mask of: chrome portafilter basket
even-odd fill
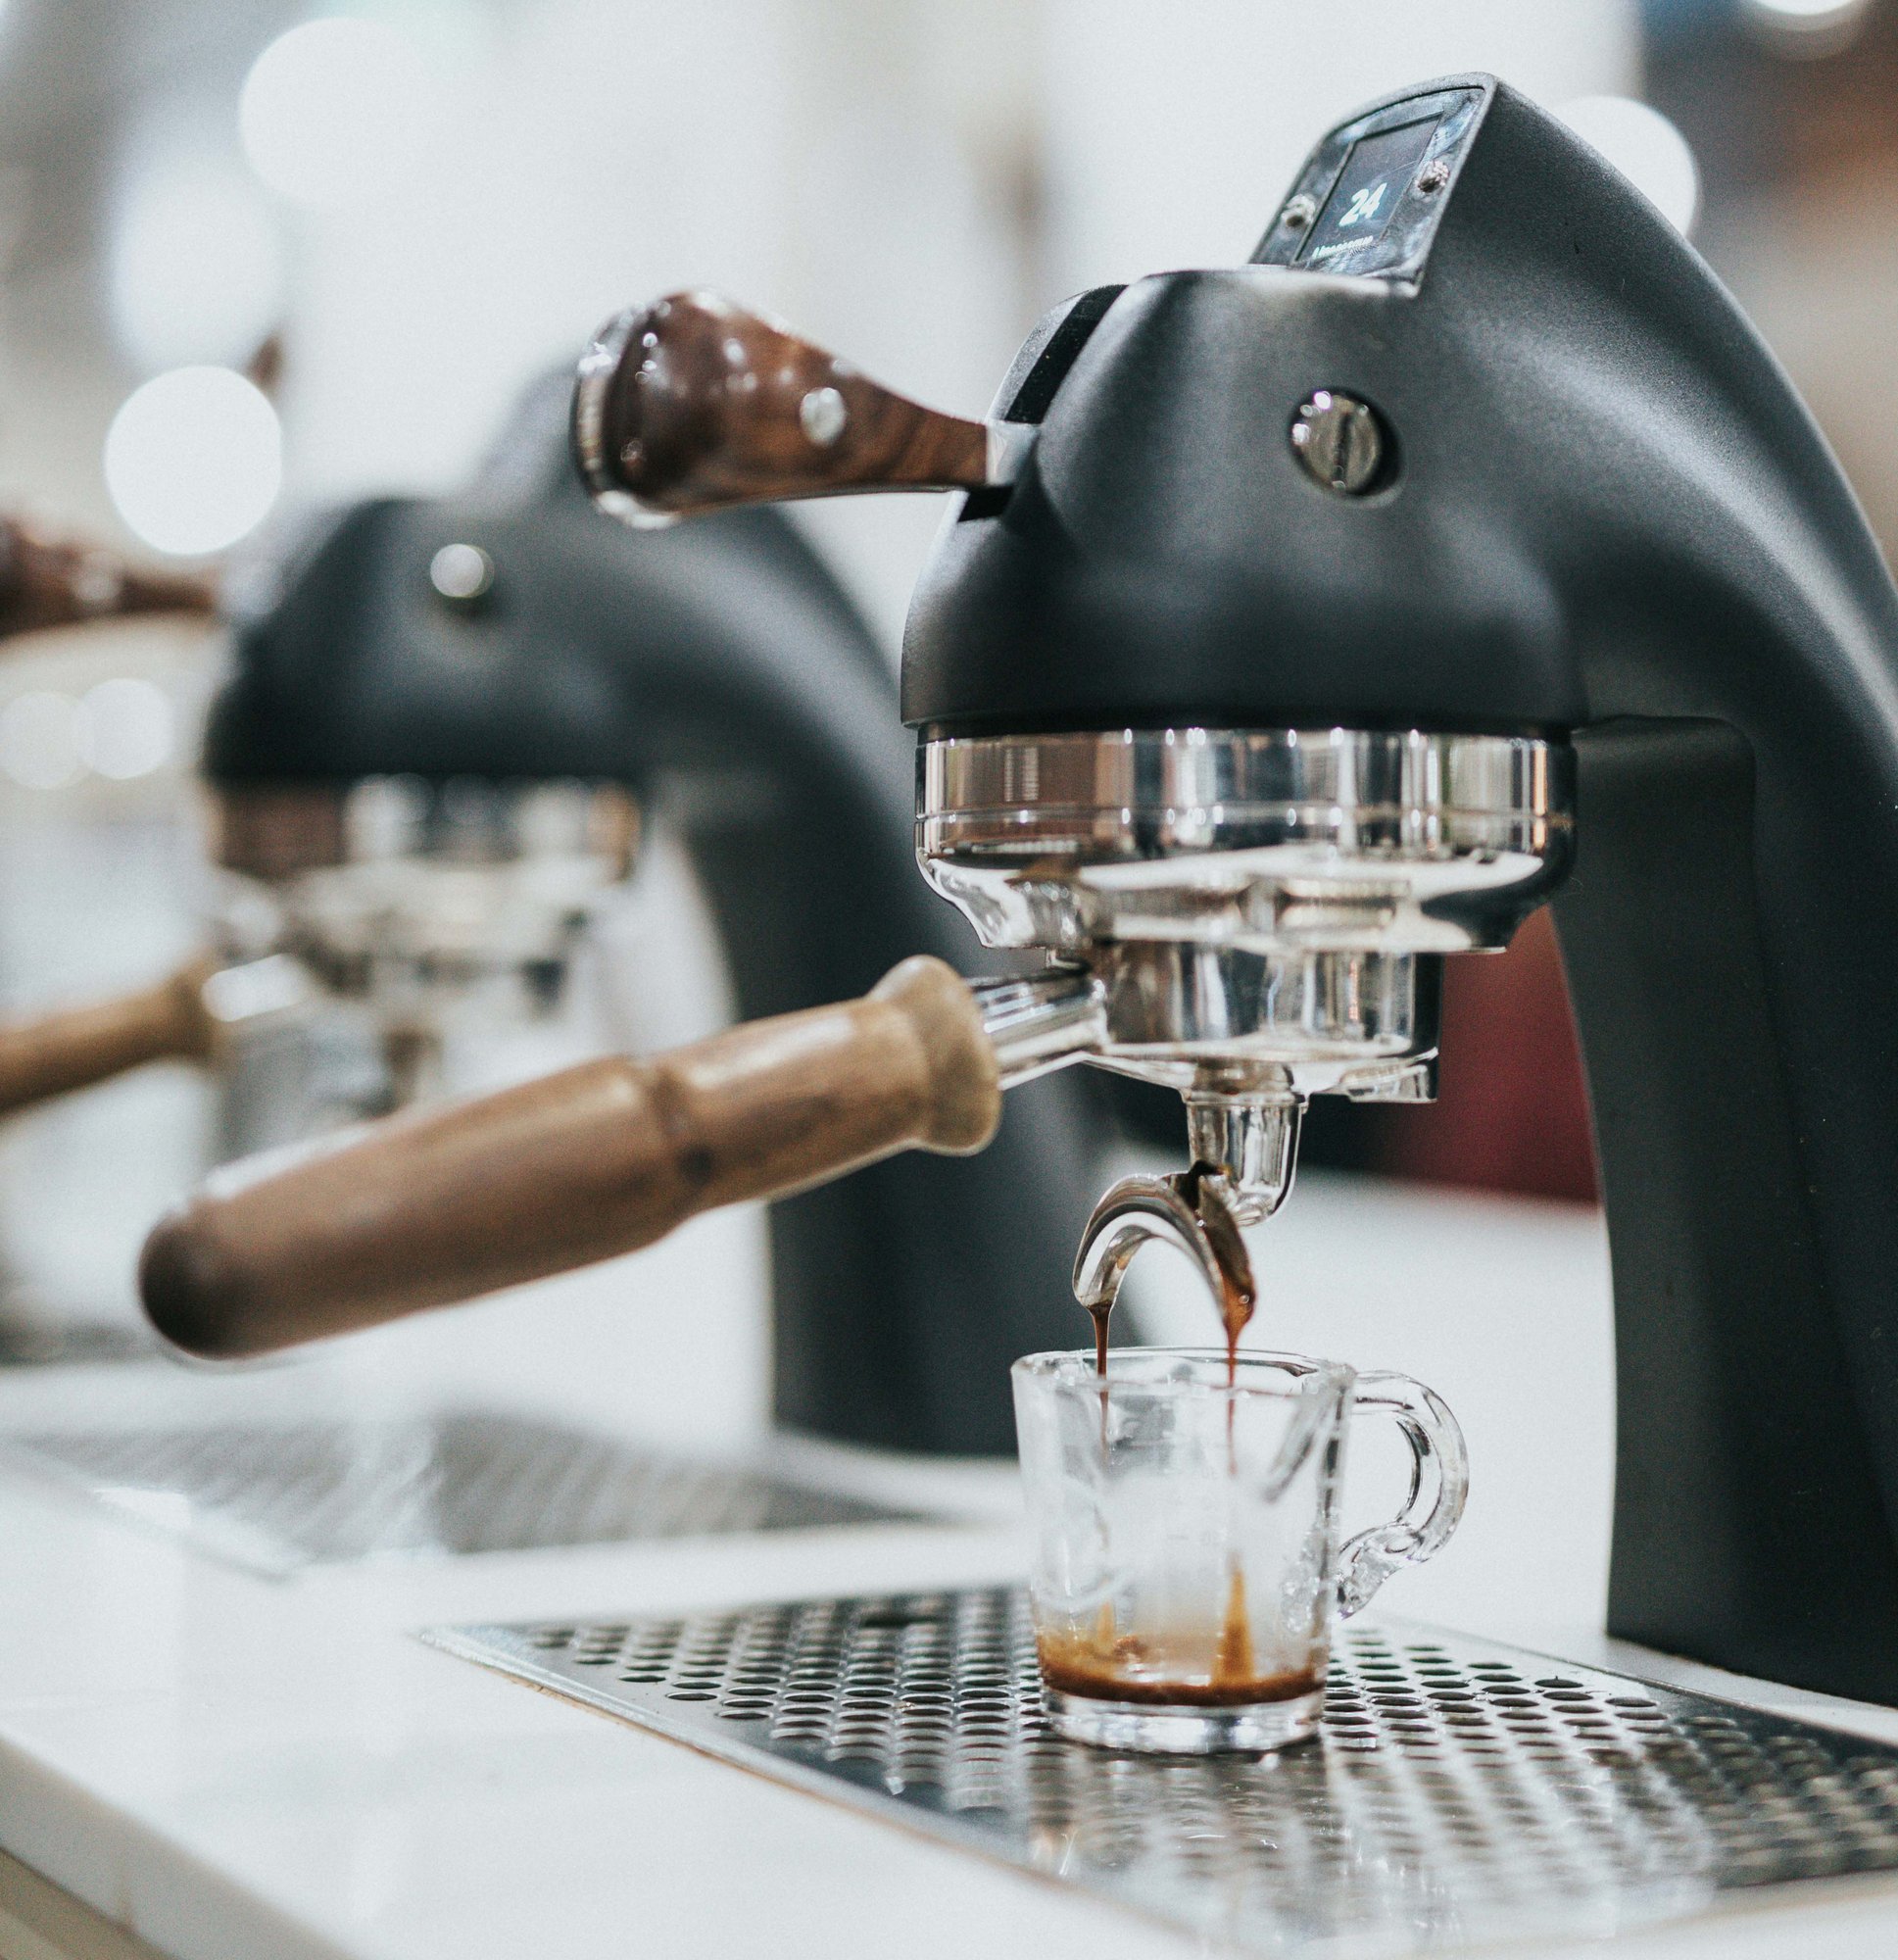
[[[498,1054],[525,1031],[548,1025],[567,1006],[576,956],[591,920],[632,872],[639,831],[637,807],[622,789],[580,782],[493,783],[471,779],[374,778],[264,806],[228,792],[221,797],[219,854],[225,868],[216,934],[232,972],[277,973],[285,1011],[257,1019],[227,1053],[219,1080],[221,1155],[239,1155],[495,1080]]]
[[[1566,743],[1541,738],[1333,728],[1254,730],[1160,727],[1073,733],[926,737],[919,754],[917,855],[928,881],[965,913],[987,947],[1045,951],[1051,966],[1002,1044],[1046,1041],[1039,1063],[1076,1059],[1178,1090],[1187,1103],[1192,1163],[1208,1174],[1198,1199],[1250,1225],[1275,1212],[1293,1183],[1301,1112],[1314,1094],[1370,1102],[1424,1102],[1435,1097],[1440,962],[1445,954],[1495,951],[1566,872],[1573,849],[1573,755]],[[1091,1218],[1076,1266],[1077,1292],[1097,1294],[1103,1247],[1146,1226],[1177,1244],[1196,1213],[1150,1178],[1117,1185]]]

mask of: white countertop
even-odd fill
[[[441,1622],[658,1611],[766,1597],[994,1581],[1020,1570],[1009,1476],[989,1466],[929,1470],[857,1461],[854,1471],[910,1499],[930,1488],[976,1522],[705,1540],[321,1570],[287,1581],[255,1578],[18,1471],[0,1471],[0,1846],[177,1960],[296,1960],[299,1955],[504,1960],[530,1955],[1173,1955],[1192,1944],[1113,1907],[740,1772],[421,1646],[412,1630]],[[1898,1715],[1764,1690],[1616,1648],[1596,1634],[1605,1574],[1611,1386],[1605,1256],[1596,1218],[1558,1207],[1404,1194],[1315,1179],[1255,1243],[1268,1290],[1260,1342],[1415,1370],[1456,1406],[1472,1444],[1473,1500],[1464,1531],[1436,1566],[1391,1583],[1388,1609],[1896,1737]],[[755,1221],[739,1220],[576,1285],[370,1339],[305,1367],[214,1377],[154,1366],[0,1377],[0,1432],[64,1423],[184,1421],[445,1396],[606,1419],[602,1381],[625,1387],[626,1426],[675,1444],[691,1420],[694,1371],[718,1395],[714,1309],[699,1319],[699,1350],[661,1304],[755,1270]],[[1623,1940],[1630,1954],[1884,1954],[1898,1947],[1898,1887],[1879,1881]],[[1143,1331],[1164,1336],[1192,1311],[1190,1292],[1147,1278]],[[706,1404],[706,1427],[736,1441],[732,1409]],[[636,1352],[668,1357],[634,1396]]]

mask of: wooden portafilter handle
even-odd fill
[[[207,576],[135,566],[106,547],[46,537],[30,524],[17,518],[0,516],[0,639],[44,629],[137,614],[210,615],[218,610],[216,585]]]
[[[733,1027],[702,1042],[650,1058],[608,1057],[457,1105],[394,1115],[301,1153],[229,1166],[156,1228],[144,1249],[139,1281],[150,1320],[173,1345],[205,1357],[243,1357],[376,1324],[624,1253],[655,1242],[694,1215],[731,1202],[788,1195],[910,1147],[960,1155],[985,1147],[999,1121],[1001,1078],[971,988],[945,962],[920,956],[900,964],[864,999]]]
[[[581,365],[574,405],[574,444],[582,473],[593,493],[609,507],[657,519],[751,503],[876,490],[972,488],[989,481],[989,430],[984,423],[941,414],[882,387],[785,326],[707,292],[686,290],[618,316],[602,330]]]
[[[217,1023],[206,1004],[204,988],[215,969],[214,962],[199,957],[158,985],[94,1004],[0,1022],[0,1114],[8,1114],[156,1060],[210,1058],[217,1036]]]

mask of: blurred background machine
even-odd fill
[[[0,738],[13,785],[55,788],[83,772],[110,786],[122,819],[95,859],[84,833],[10,825],[0,850],[15,933],[53,917],[59,956],[82,963],[131,926],[134,940],[154,889],[154,858],[168,855],[133,783],[162,765],[171,743],[174,706],[164,685],[217,612],[217,582],[204,570],[169,570],[18,518],[0,519],[0,638],[23,653]],[[139,1207],[162,1196],[181,1170],[175,1085],[160,1085],[155,1103],[143,1089],[139,1146],[123,1153],[112,1133],[57,1121],[37,1138],[0,1138],[0,1364],[135,1352],[144,1345],[123,1315],[122,1261]],[[204,1052],[211,1036],[193,972],[138,990],[104,1013],[65,1019],[52,1043],[37,1015],[0,1030],[0,1109],[23,1107],[149,1056]],[[49,667],[89,680],[79,699],[31,684]],[[0,924],[0,944],[22,945]]]
[[[205,715],[201,774],[208,851],[197,947],[168,980],[0,1027],[0,1103],[82,1103],[112,1072],[165,1059],[195,1063],[211,1162],[300,1144],[365,1116],[541,1074],[586,1055],[707,1031],[728,1016],[809,1006],[863,984],[919,940],[953,958],[974,947],[913,874],[910,748],[897,721],[895,681],[856,611],[808,543],[776,512],[748,512],[679,534],[634,534],[592,510],[568,461],[568,373],[531,389],[466,495],[358,502],[232,582],[229,658]],[[275,1571],[329,1560],[834,1523],[884,1514],[714,1419],[697,1435],[690,1410],[744,1395],[756,1360],[746,1290],[704,1248],[643,1289],[623,1271],[529,1308],[499,1370],[460,1351],[354,1355],[264,1388],[238,1380],[182,1420],[148,1369],[123,1388],[117,1422],[12,1435],[15,1451],[117,1504],[129,1499],[226,1555]],[[1085,1209],[1096,1146],[1074,1087],[1050,1082],[983,1163],[883,1166],[771,1214],[768,1415],[806,1436],[979,1455],[1007,1449],[1006,1361],[1064,1332],[1065,1241]],[[191,1150],[136,1130],[65,1171],[66,1213],[43,1254],[55,1271],[79,1207],[139,1230],[122,1172],[157,1153],[161,1174],[191,1181]],[[699,1394],[679,1422],[690,1455],[631,1446],[639,1405],[611,1406],[626,1353],[661,1351],[689,1343]],[[110,1304],[51,1298],[15,1321],[21,1359],[98,1359],[111,1350]],[[850,896],[807,876],[821,854]],[[677,1392],[647,1379],[647,1404]],[[676,902],[653,904],[655,873]]]
[[[473,495],[460,501],[358,506],[287,575],[285,589],[254,622],[238,624],[234,673],[212,706],[204,763],[224,869],[235,875],[222,951],[235,962],[291,954],[335,1002],[361,1004],[368,1033],[352,1093],[323,1056],[303,1076],[267,1053],[225,1078],[226,1155],[312,1134],[333,1120],[516,1080],[604,1048],[652,1046],[651,1025],[546,1039],[587,913],[630,866],[639,811],[651,808],[688,851],[707,899],[740,1017],[791,1011],[860,990],[916,948],[967,961],[975,941],[921,891],[911,861],[909,744],[896,731],[894,680],[853,609],[802,537],[776,513],[732,514],[707,528],[628,534],[594,512],[572,476],[564,375],[537,391]],[[1085,1090],[1052,1081],[1022,1099],[1007,1134],[978,1162],[889,1163],[771,1212],[776,1416],[791,1428],[861,1443],[978,1455],[1008,1448],[1007,1360],[1064,1333],[1065,1232],[1085,1212],[1093,1153]]]
[[[919,888],[911,864],[908,745],[896,729],[894,682],[855,612],[810,549],[777,513],[747,513],[676,533],[628,534],[588,506],[567,463],[567,380],[536,387],[467,497],[356,505],[288,555],[235,621],[231,669],[210,706],[203,766],[219,878],[211,944],[161,986],[15,1027],[0,1044],[0,1097],[11,1104],[156,1058],[209,1063],[217,1104],[217,1160],[300,1143],[354,1120],[531,1076],[606,1049],[648,1046],[659,1032],[598,928],[632,874],[642,811],[655,808],[690,853],[707,896],[741,1015],[790,1011],[858,989],[918,944],[955,957],[973,943]],[[1095,1147],[1078,1113],[1087,1092],[1052,1082],[1026,1099],[1005,1139],[978,1164],[884,1165],[771,1214],[776,1415],[794,1428],[862,1442],[979,1454],[1007,1448],[1006,1361],[1062,1334],[1065,1239],[1084,1210]],[[620,947],[652,973],[668,950]]]

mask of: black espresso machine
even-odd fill
[[[881,1151],[980,1149],[1008,1084],[1082,1057],[1182,1091],[1193,1149],[1241,1219],[1269,1213],[1290,1187],[1300,1110],[1315,1093],[1421,1100],[1434,1089],[1440,960],[1501,947],[1533,908],[1553,902],[1583,1046],[1613,1250],[1619,1405],[1610,1631],[1653,1647],[1818,1690],[1898,1704],[1897,1043],[1889,950],[1898,940],[1898,598],[1849,488],[1787,379],[1705,265],[1597,155],[1507,86],[1468,75],[1390,97],[1324,138],[1244,268],[1162,273],[1057,307],[1025,344],[985,425],[920,410],[764,319],[688,293],[613,321],[582,374],[575,421],[595,494],[645,520],[777,497],[907,487],[961,489],[907,623],[901,711],[918,738],[916,840],[924,873],[993,947],[1039,950],[1046,969],[1009,987],[929,989],[911,972],[824,1029],[837,1054],[906,1056],[903,1095],[824,1102],[763,1029],[715,1056],[621,1072],[609,1120],[600,1078],[527,1107],[501,1099],[194,1201],[147,1247],[145,1298],[161,1328],[205,1352],[253,1352],[362,1314],[405,1311],[650,1239],[703,1204],[799,1184]],[[614,1160],[652,1202],[621,1201],[585,1243],[545,1223],[567,1123],[657,1136],[668,1110],[682,1142]],[[814,817],[799,875],[834,905],[852,904],[859,836],[835,812]],[[473,1253],[454,1226],[472,1185],[517,1196],[512,1262]],[[337,1227],[334,1204],[371,1176],[401,1197],[370,1229]],[[803,1124],[800,1150],[725,1106],[736,1086]]]

